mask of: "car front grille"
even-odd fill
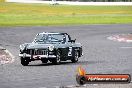
[[[34,55],[47,55],[48,51],[45,49],[28,49],[27,52],[27,54]]]

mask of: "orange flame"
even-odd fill
[[[84,76],[86,73],[84,69],[80,66],[78,68],[79,75]]]

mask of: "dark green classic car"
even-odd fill
[[[78,61],[78,58],[82,56],[82,45],[79,43],[75,43],[75,40],[71,40],[71,37],[66,33],[52,33],[52,32],[50,33],[45,32],[37,34],[33,42],[31,43],[25,43],[20,45],[20,52],[19,56],[21,60],[21,64],[24,66],[26,66],[30,63],[29,62],[37,60],[41,60],[43,64],[44,63],[47,63],[49,61],[53,63],[54,64],[60,64],[61,61],[71,60],[74,63]]]

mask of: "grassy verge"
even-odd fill
[[[5,0],[0,0],[0,2],[5,2]]]
[[[132,23],[132,6],[76,6],[64,5],[60,5],[52,6],[54,5],[36,4],[26,4],[8,3],[0,3],[0,26],[32,26],[37,25],[35,26],[43,25],[47,25],[45,26],[52,25],[68,25],[87,24],[113,24],[128,23]]]

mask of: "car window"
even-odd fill
[[[48,43],[55,42],[53,43],[57,42],[55,43],[60,42],[64,43],[66,40],[66,38],[64,34],[39,34],[35,37],[34,42]]]

